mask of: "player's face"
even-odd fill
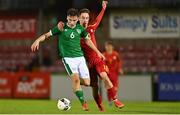
[[[106,51],[109,52],[113,51],[113,46],[109,44],[106,44],[105,47]]]
[[[87,13],[81,13],[79,17],[79,19],[80,25],[81,25],[86,28],[88,26],[89,20],[89,14]]]
[[[73,27],[77,24],[78,20],[78,16],[67,16],[67,22],[70,27]]]

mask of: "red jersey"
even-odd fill
[[[113,73],[113,72],[117,74],[119,73],[119,69],[123,68],[122,67],[122,60],[121,60],[119,55],[118,52],[114,51],[113,50],[112,54],[109,54],[106,52],[103,53],[106,59],[105,62],[109,69],[109,73]]]
[[[101,12],[100,13],[96,18],[94,22],[91,24],[93,25],[89,25],[86,29],[86,30],[89,34],[91,38],[91,40],[96,47],[97,47],[97,45],[95,36],[95,32],[101,21],[105,11],[106,10],[102,8]],[[96,52],[93,50],[86,44],[84,39],[81,39],[81,46],[84,53],[84,55],[86,59],[88,62],[88,63],[95,59],[95,58],[99,58]]]

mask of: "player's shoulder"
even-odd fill
[[[76,25],[77,28],[82,28],[83,30],[83,26],[81,26],[78,22]]]
[[[88,32],[93,33],[95,32],[95,30],[93,26],[92,25],[88,25],[88,27],[86,29]]]
[[[87,28],[89,29],[93,29],[94,31],[94,25],[90,24],[90,26],[89,24]]]

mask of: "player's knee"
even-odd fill
[[[78,79],[75,80],[76,83],[80,83],[80,80]]]
[[[73,82],[76,84],[80,84],[80,82],[79,77],[74,75],[72,78]]]
[[[86,81],[84,81],[84,85],[86,86],[90,86],[90,81],[88,80]]]
[[[79,83],[81,82],[77,79],[73,81],[75,85],[81,84]]]

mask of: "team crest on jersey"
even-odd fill
[[[79,35],[81,32],[81,30],[80,29],[76,29],[76,30],[78,33]]]

